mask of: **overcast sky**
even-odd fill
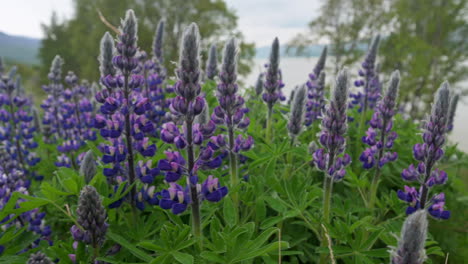
[[[320,5],[321,0],[227,0],[228,6],[235,10],[239,18],[238,23],[241,31],[245,34],[247,41],[251,42],[255,42],[257,46],[262,46],[269,45],[274,37],[277,36],[285,42],[293,37],[296,33],[304,32],[309,21],[315,16]],[[2,0],[2,13],[0,16],[0,31],[10,34],[41,38],[42,34],[40,23],[49,23],[52,12],[56,11],[60,18],[68,18],[73,15],[72,0]]]

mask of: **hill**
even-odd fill
[[[40,45],[40,39],[11,35],[5,34],[7,33],[0,32],[0,56],[6,60],[30,65],[34,65],[39,64],[38,52]]]

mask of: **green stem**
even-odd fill
[[[372,180],[370,188],[370,196],[368,206],[369,209],[373,209],[377,198],[377,193],[380,177],[380,172],[381,172],[379,167],[377,167],[377,170]]]
[[[287,180],[291,178],[291,174],[293,166],[293,156],[291,151],[287,153],[286,158],[286,162],[285,166],[286,166],[284,175],[283,176],[284,179]],[[293,137],[290,142],[290,150],[294,146],[295,138]]]
[[[271,108],[269,105],[268,110],[267,118],[266,131],[266,137],[267,143],[271,143],[272,141],[272,115],[273,109],[272,105]]]
[[[192,229],[194,236],[198,239],[201,238],[201,222],[200,207],[196,185],[191,183],[190,178],[192,174],[195,163],[193,143],[193,137],[192,133],[193,127],[193,118],[188,118],[186,121],[187,137],[186,135],[187,141],[187,145],[188,167],[188,174],[190,190],[190,194],[192,202],[191,206],[192,212]],[[202,240],[200,239],[200,244]]]
[[[333,181],[330,177],[326,176],[324,182],[324,186],[323,215],[323,219],[325,224],[329,224],[330,223],[330,219],[331,201],[333,185]],[[328,247],[328,241],[326,237],[325,232],[323,231],[321,239],[321,246],[324,247]],[[320,256],[320,264],[324,264],[328,263],[328,254],[324,253],[323,252]]]

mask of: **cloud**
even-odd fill
[[[236,10],[239,17],[239,26],[241,31],[245,34],[247,41],[254,42],[259,46],[269,45],[274,37],[278,36],[284,43],[288,41],[298,33],[305,32],[307,28],[307,24],[315,17],[320,6],[320,0],[258,0],[254,1],[244,0],[227,0],[228,6]]]

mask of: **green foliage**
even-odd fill
[[[224,1],[220,0],[213,1],[207,0],[186,1],[182,0],[152,0],[136,1],[124,0],[120,1],[108,0],[74,0],[75,14],[72,19],[60,22],[54,13],[48,25],[43,25],[43,30],[46,36],[42,43],[39,55],[41,62],[41,76],[47,76],[50,63],[55,55],[59,54],[65,61],[63,73],[72,70],[79,76],[84,76],[92,81],[98,80],[99,74],[97,58],[99,54],[99,44],[103,34],[108,30],[112,35],[116,34],[101,21],[98,12],[99,10],[106,20],[116,27],[120,24],[120,18],[128,8],[134,9],[139,23],[138,28],[139,33],[138,46],[151,56],[153,39],[158,22],[162,17],[166,21],[164,38],[164,52],[165,66],[170,76],[174,71],[174,61],[178,61],[179,43],[183,28],[191,22],[197,22],[202,39],[202,59],[206,60],[209,46],[213,43],[217,43],[220,50],[225,36],[234,35],[242,41],[242,35],[237,29],[237,16],[229,9]],[[241,74],[248,74],[254,54],[254,47],[252,43],[241,42],[242,54],[240,58],[240,65],[239,70]]]
[[[377,60],[381,67],[381,72],[388,76],[396,69],[400,70],[402,77],[399,102],[406,109],[410,109],[409,114],[414,118],[421,118],[428,110],[434,94],[441,82],[448,80],[453,86],[466,79],[468,68],[465,62],[468,58],[468,45],[466,40],[468,36],[468,21],[465,14],[468,8],[468,0],[438,0],[434,1],[416,0],[326,0],[321,7],[319,15],[310,22],[309,27],[311,34],[300,34],[290,41],[288,49],[304,55],[311,44],[324,39],[330,43],[330,52],[335,61],[335,73],[345,65],[350,65],[359,61],[373,36],[380,34],[382,38]],[[463,87],[459,87],[458,93],[466,94],[467,90]]]
[[[400,176],[401,170],[414,161],[411,148],[413,144],[422,141],[418,125],[397,115],[394,126],[399,135],[393,149],[400,154],[398,161],[385,166],[382,172],[381,182],[375,207],[371,209],[367,206],[370,183],[374,171],[365,171],[357,158],[364,147],[361,138],[364,132],[357,122],[349,122],[347,151],[353,158],[343,182],[335,185],[332,199],[331,224],[323,224],[322,214],[323,174],[310,165],[311,156],[307,152],[308,142],[315,140],[319,128],[317,123],[305,130],[296,144],[291,143],[286,127],[288,106],[277,104],[273,116],[273,140],[268,144],[265,140],[266,106],[249,88],[245,92],[251,124],[246,132],[255,139],[255,148],[245,153],[248,162],[240,165],[239,172],[246,178],[235,188],[230,188],[228,196],[219,203],[202,203],[202,214],[203,238],[192,236],[190,225],[190,209],[180,215],[175,215],[156,206],[147,206],[145,210],[134,212],[127,202],[117,209],[107,209],[109,227],[106,241],[96,254],[98,260],[110,263],[239,263],[243,264],[272,263],[317,263],[321,253],[332,254],[338,263],[387,263],[389,258],[389,246],[396,247],[398,235],[405,217],[405,204],[397,198],[396,193],[404,184]],[[0,212],[0,220],[7,216],[18,217],[21,213],[38,207],[47,214],[46,221],[52,228],[52,247],[43,240],[35,250],[28,247],[38,237],[24,229],[9,228],[0,234],[0,242],[6,249],[0,258],[0,263],[24,263],[31,251],[39,250],[62,263],[71,263],[68,254],[75,254],[80,263],[89,263],[92,255],[81,242],[74,250],[70,227],[76,224],[76,210],[79,194],[85,183],[77,171],[65,168],[58,169],[52,164],[57,153],[56,146],[44,144],[38,137],[39,146],[38,155],[43,159],[36,172],[45,176],[44,182],[33,182],[30,195],[14,193],[10,200]],[[439,166],[448,172],[449,178],[447,185],[441,187],[446,194],[448,207],[453,211],[453,218],[443,222],[431,221],[426,248],[429,259],[427,263],[444,263],[446,255],[450,254],[449,263],[462,263],[468,257],[465,249],[468,244],[466,232],[463,228],[468,210],[468,160],[466,154],[458,150],[455,144],[447,144],[445,156]],[[90,183],[101,195],[105,206],[125,196],[129,190],[122,183],[114,196],[102,172],[104,165],[98,160],[98,172]],[[214,96],[215,82],[209,81],[202,86],[211,107],[217,103]],[[222,168],[209,172],[219,178],[222,186],[228,183],[227,169]],[[103,142],[101,137],[95,142],[89,142],[81,148],[84,152],[90,149],[99,157],[98,145]],[[163,157],[163,151],[170,147],[154,138],[158,145],[158,151],[153,160],[154,164]],[[323,232],[330,237],[332,244],[331,248],[320,246]],[[165,185],[160,175],[156,181],[158,192]],[[236,209],[231,194],[237,194],[241,205]],[[118,244],[122,248],[116,253],[111,255],[108,251]],[[360,114],[354,109],[348,113],[357,120]],[[14,207],[19,198],[23,200],[20,207]],[[30,249],[25,253],[17,253],[24,248]]]

